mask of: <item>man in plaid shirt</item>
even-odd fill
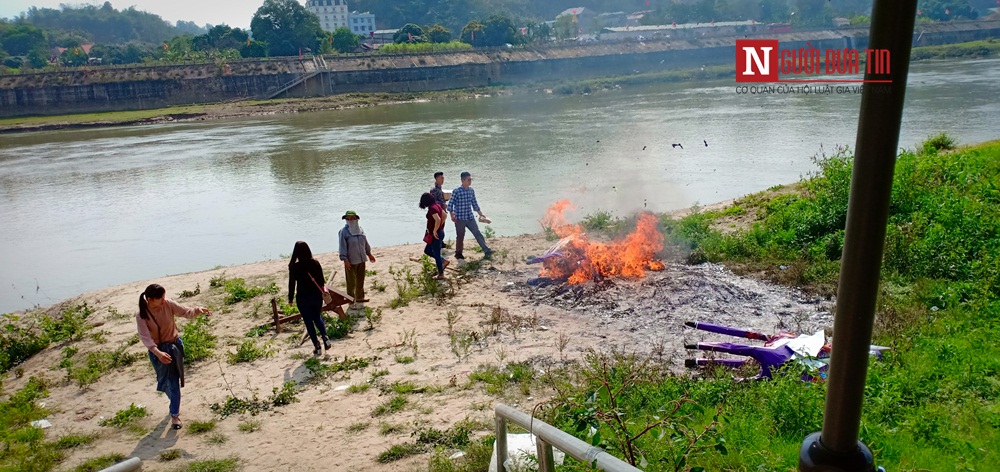
[[[455,255],[456,259],[464,259],[463,251],[465,231],[470,230],[484,253],[484,259],[490,259],[493,251],[486,245],[486,241],[479,229],[473,213],[473,209],[481,218],[485,218],[478,204],[474,191],[471,187],[472,177],[469,172],[461,172],[461,186],[453,190],[448,205],[448,210],[455,225],[456,231],[456,250]]]

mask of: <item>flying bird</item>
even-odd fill
[[[683,144],[677,143],[673,143],[672,146],[674,148],[681,147],[679,148],[684,149],[682,145]]]
[[[647,146],[645,146],[644,145],[643,150],[646,150]]]
[[[709,147],[708,146],[707,140],[703,140],[705,147]]]

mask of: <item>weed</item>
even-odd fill
[[[167,462],[175,460],[181,458],[182,454],[180,450],[174,449],[170,449],[160,452],[158,457],[159,461],[163,462]]]
[[[188,425],[188,429],[191,433],[198,434],[206,433],[212,431],[216,427],[216,423],[213,419],[208,421],[191,421]]]
[[[376,407],[371,414],[374,417],[382,416],[400,411],[406,406],[408,402],[407,398],[398,394],[397,395]]]
[[[116,321],[125,320],[133,318],[132,314],[119,312],[116,307],[107,307],[108,312],[107,319]]]
[[[434,472],[476,472],[488,469],[493,453],[493,444],[495,439],[492,435],[473,442],[463,449],[465,456],[455,459],[451,459],[452,449],[444,447],[437,447],[429,462],[429,471]]]
[[[338,318],[325,317],[327,333],[328,338],[333,339],[341,339],[346,337],[352,329],[353,323],[349,316],[347,320],[342,320]]]
[[[296,397],[297,391],[295,382],[285,382],[281,388],[273,387],[271,396],[264,400],[260,399],[255,390],[249,398],[238,397],[231,391],[223,403],[214,403],[209,406],[210,410],[222,418],[239,414],[248,414],[255,416],[260,413],[269,410],[273,407],[282,406],[298,401]]]
[[[71,434],[60,437],[52,445],[58,449],[70,449],[85,445],[91,444],[93,442],[98,438],[96,434],[83,435],[77,434]]]
[[[408,356],[396,355],[395,358],[395,362],[399,364],[409,364],[413,362],[414,362],[414,358],[412,356]]]
[[[357,422],[359,423],[354,423],[348,426],[346,430],[348,434],[356,434],[367,429],[371,424],[368,422]]]
[[[78,351],[74,348],[64,349],[64,358],[58,366],[67,370],[67,379],[75,381],[80,388],[84,388],[96,382],[105,372],[130,366],[144,357],[142,353],[127,353],[128,344],[123,344],[113,351],[99,351],[88,353],[84,362],[80,365],[74,362],[69,358]]]
[[[240,344],[235,352],[228,353],[228,364],[234,364],[248,362],[252,362],[256,360],[271,357],[275,354],[275,350],[271,348],[270,341],[263,346],[257,346],[253,340],[247,340]]]
[[[277,294],[280,290],[273,281],[268,286],[258,286],[248,287],[244,279],[239,278],[225,280],[223,289],[228,293],[223,302],[227,305],[235,304],[255,297],[262,294]]]
[[[270,329],[268,325],[261,325],[263,326],[258,326],[250,329],[245,335],[245,337],[256,338],[261,337],[266,335]]]
[[[382,369],[376,371],[371,374],[371,381],[373,381],[381,377],[389,375],[389,371],[386,369]]]
[[[122,461],[126,458],[123,454],[117,453],[113,453],[90,459],[74,468],[74,472],[96,472],[102,470]]]
[[[200,284],[196,284],[196,288],[192,291],[193,290],[183,290],[178,296],[179,299],[191,298],[201,293]]]
[[[365,276],[368,277],[373,277],[378,274],[378,271],[376,270],[366,270],[365,272]]]
[[[240,465],[240,460],[236,457],[229,457],[231,458],[203,460],[191,462],[187,467],[187,472],[234,472],[238,470]]]
[[[361,384],[354,384],[350,385],[347,389],[348,393],[362,393],[368,390],[372,386],[368,383],[363,383]]]
[[[945,150],[951,150],[955,148],[958,142],[952,137],[944,133],[940,133],[930,137],[919,146],[919,153],[924,155],[929,154],[936,154],[940,151]]]
[[[187,322],[182,329],[182,336],[184,347],[184,359],[186,363],[194,363],[211,357],[216,346],[216,336],[210,332],[211,322],[208,317],[201,316]]]
[[[367,322],[367,326],[365,327],[365,331],[369,331],[373,330],[377,324],[381,323],[383,314],[382,312],[382,308],[378,308],[373,310],[369,307],[365,307],[365,317]]]
[[[209,436],[205,439],[207,443],[215,445],[220,445],[225,443],[228,441],[228,437],[220,433],[216,433]]]
[[[480,365],[473,373],[469,374],[469,381],[486,383],[486,393],[497,395],[504,393],[508,384],[514,384],[519,386],[523,394],[527,395],[530,391],[530,387],[535,375],[535,370],[526,362],[524,363],[509,363],[502,369],[492,365]]]
[[[388,463],[396,461],[412,455],[417,455],[424,452],[424,448],[419,445],[411,443],[392,445],[389,449],[378,454],[376,460],[380,463]]]
[[[250,433],[258,431],[262,428],[262,422],[258,420],[244,419],[238,425],[239,431],[246,433]]]
[[[311,357],[305,361],[304,365],[313,378],[324,378],[333,374],[341,372],[347,372],[364,368],[377,359],[376,357],[368,358],[358,358],[345,356],[343,360],[338,361],[335,356],[332,363],[323,363],[319,358]]]
[[[408,306],[410,302],[421,294],[420,288],[417,285],[417,278],[414,276],[409,268],[399,269],[395,269],[390,265],[389,272],[393,278],[395,284],[397,296],[389,302],[389,307],[393,309]]]
[[[384,293],[387,288],[386,284],[378,280],[372,280],[370,285],[371,290],[380,293]]]
[[[485,225],[482,231],[482,234],[485,239],[492,239],[496,237],[496,233],[494,229],[489,225]]]
[[[227,280],[225,276],[225,271],[218,275],[211,278],[209,284],[211,288],[217,288],[225,286]]]
[[[405,427],[403,425],[384,422],[379,424],[379,434],[382,436],[387,436],[393,434],[397,434],[401,433],[405,431]]]
[[[123,428],[132,424],[136,421],[149,415],[148,412],[144,406],[138,406],[133,403],[131,403],[127,408],[117,411],[113,417],[111,418],[102,419],[99,423],[100,426],[110,426],[118,428]]]

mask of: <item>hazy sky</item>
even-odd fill
[[[264,0],[110,0],[113,6],[120,10],[133,6],[137,9],[147,11],[158,15],[171,23],[181,20],[192,21],[201,26],[207,23],[215,25],[224,23],[234,27],[247,28],[254,13]],[[44,0],[0,0],[0,17],[11,18],[33,6],[41,8],[58,8],[60,4],[80,5],[93,4],[102,5],[104,1]]]

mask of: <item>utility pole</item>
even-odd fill
[[[892,79],[890,84],[865,84],[862,94],[840,275],[834,329],[834,345],[832,349],[822,431],[807,436],[800,451],[799,472],[871,472],[876,470],[871,451],[858,439],[872,332],[893,176],[900,130],[913,34],[917,0],[874,0],[868,49],[890,51],[891,65],[888,74],[881,74],[873,67],[864,77],[866,81]]]

